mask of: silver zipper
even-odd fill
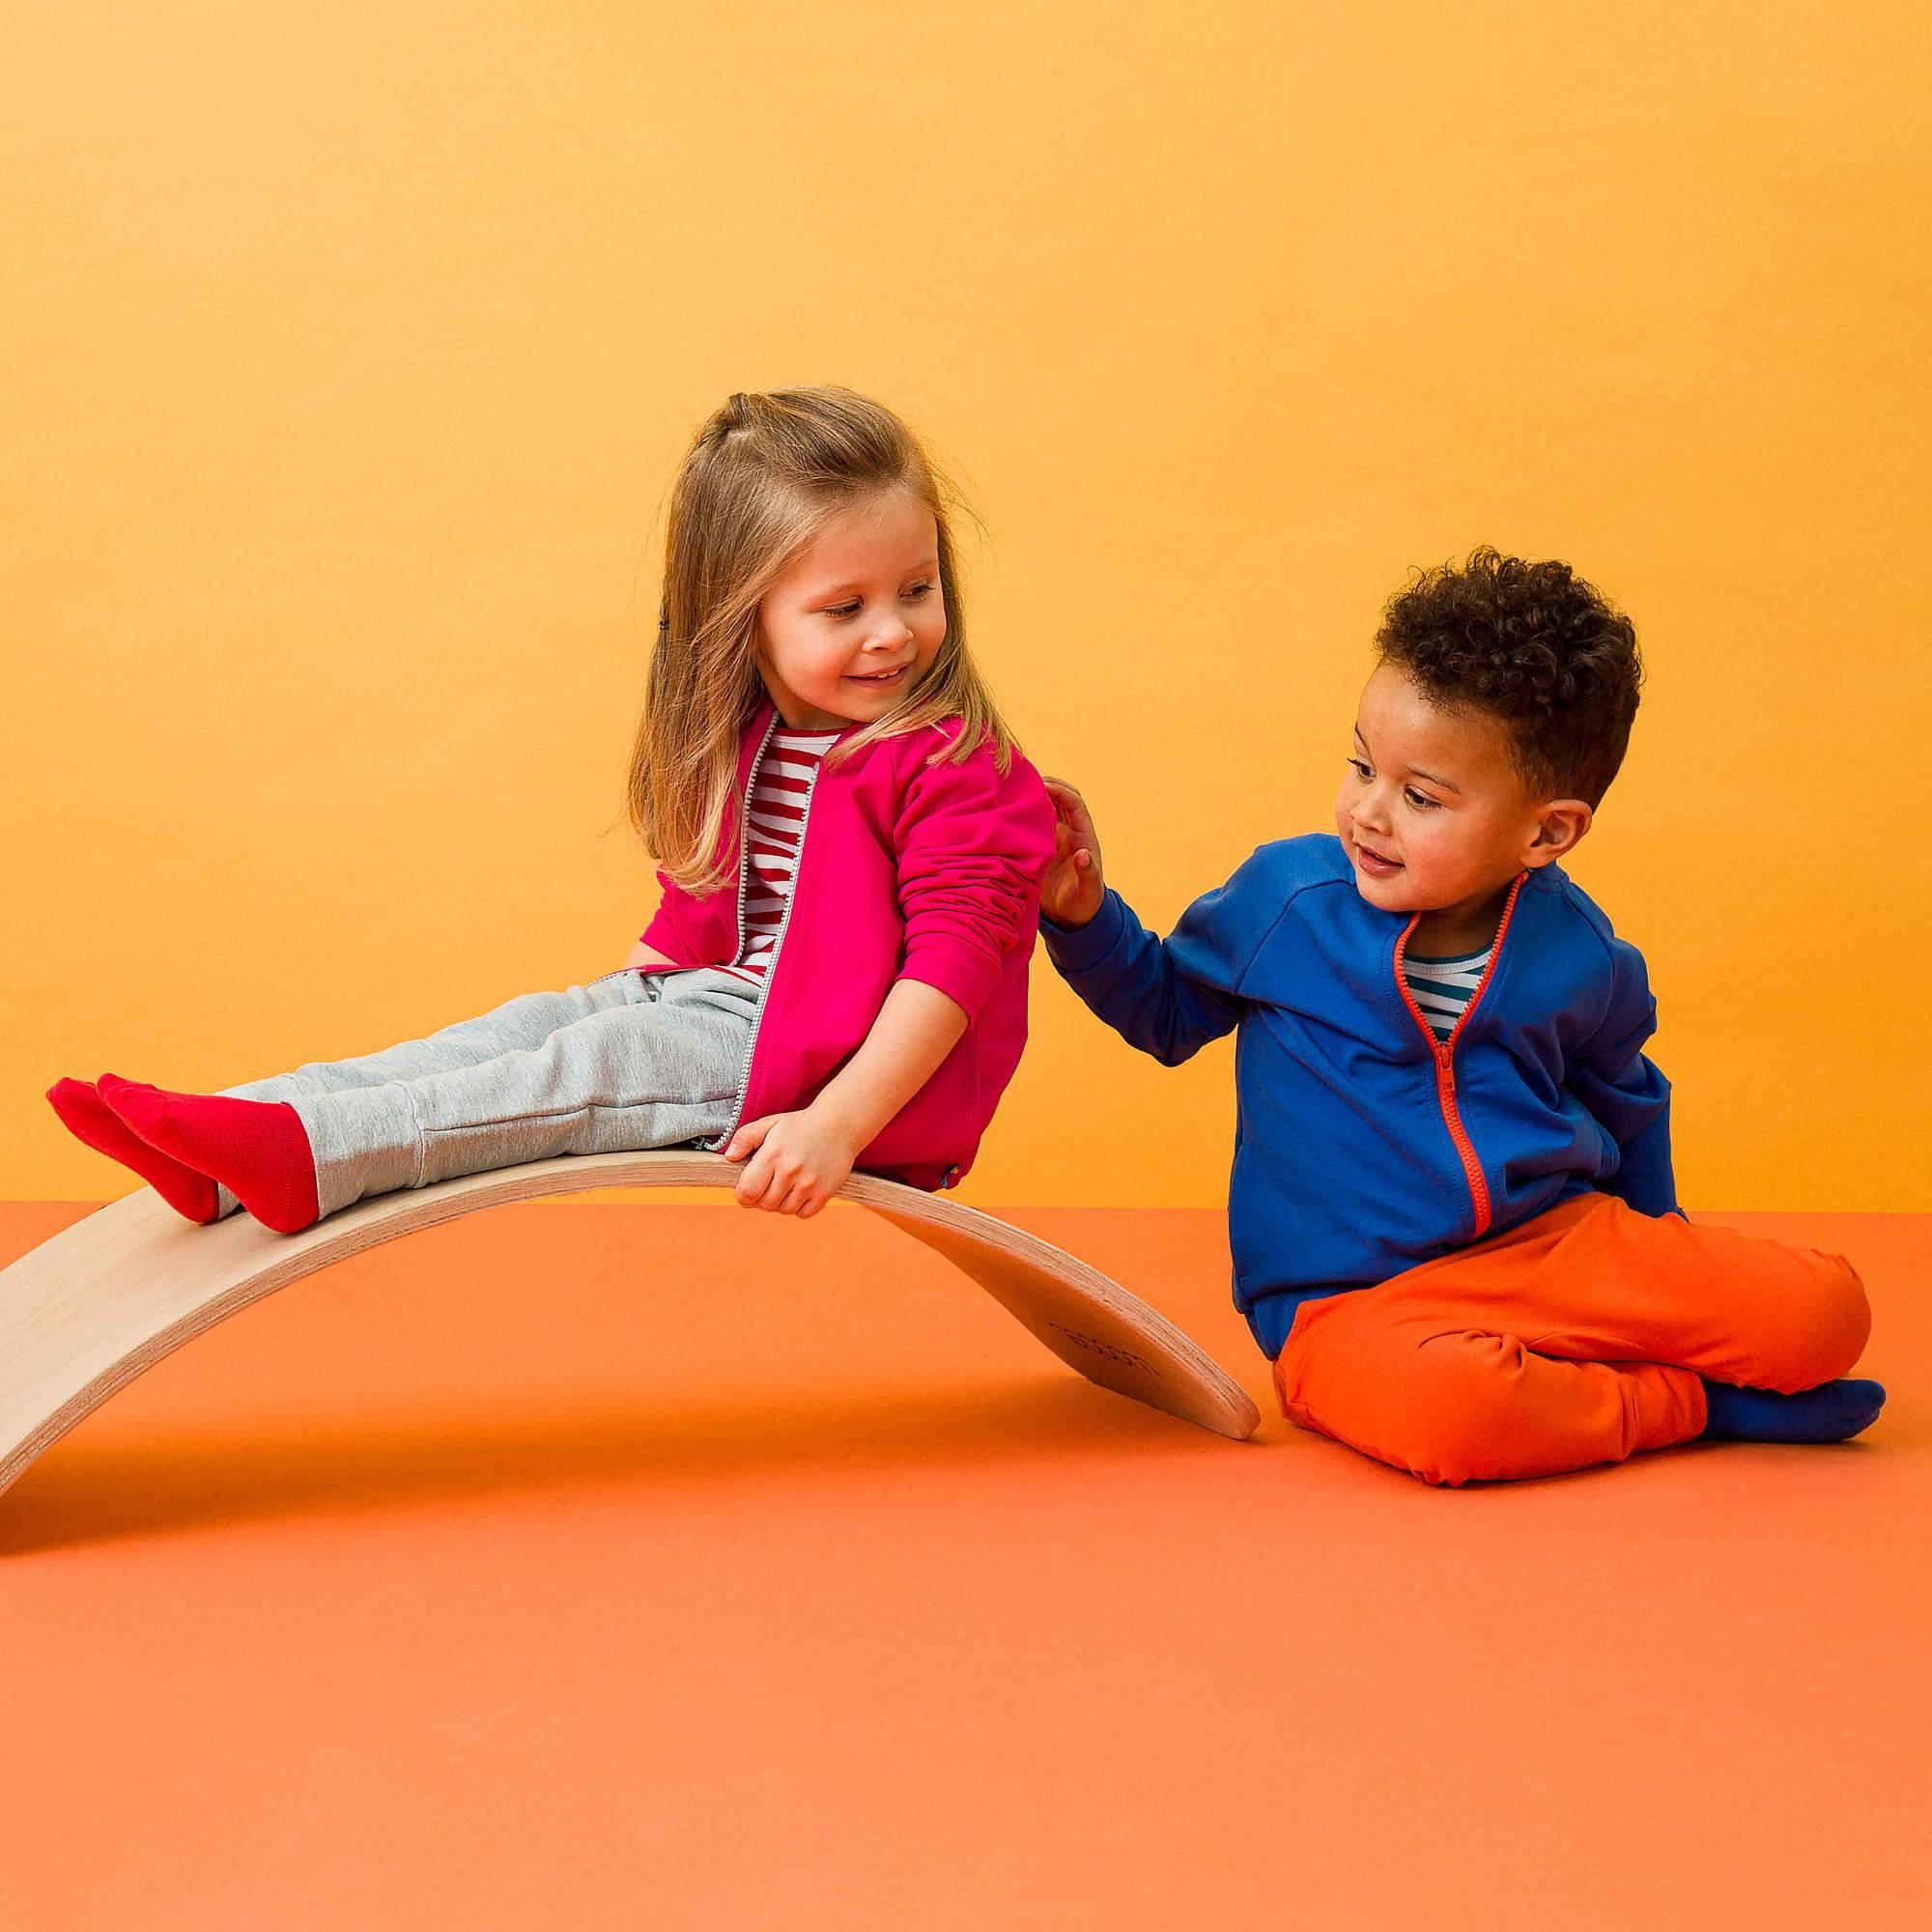
[[[717,1151],[726,1146],[737,1129],[748,1094],[750,1072],[758,1034],[782,943],[800,889],[804,871],[804,848],[817,778],[824,762],[821,757],[808,782],[799,830],[798,856],[791,886],[765,971],[739,1073],[732,1119],[724,1131],[712,1141],[699,1144],[704,1151]],[[759,766],[779,721],[776,711],[751,767],[741,808],[739,861],[740,878],[737,898],[737,954],[742,954],[744,938],[744,911],[749,876],[749,809]]]

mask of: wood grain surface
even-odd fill
[[[186,1222],[145,1187],[87,1216],[0,1271],[0,1492],[69,1430],[145,1370],[242,1308],[358,1252],[461,1215],[523,1200],[612,1187],[733,1187],[740,1169],[717,1155],[683,1150],[554,1158],[360,1202],[295,1236],[275,1235],[242,1212],[207,1227]],[[855,1174],[838,1196],[870,1209],[956,1264],[1063,1361],[1095,1383],[1237,1440],[1252,1435],[1260,1416],[1249,1397],[1215,1362],[1155,1310],[1080,1260],[979,1209],[874,1177]]]

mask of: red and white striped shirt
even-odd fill
[[[773,955],[791,895],[801,846],[807,796],[816,769],[840,733],[781,729],[773,731],[754,773],[746,832],[743,943],[735,964],[719,969],[755,984],[761,982]]]

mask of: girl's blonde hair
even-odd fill
[[[831,520],[868,495],[899,489],[912,491],[933,514],[947,631],[927,672],[890,713],[836,747],[829,764],[879,740],[956,718],[963,727],[934,757],[960,761],[990,740],[1001,772],[1009,770],[1013,742],[967,651],[964,613],[949,515],[958,498],[908,427],[885,407],[838,386],[803,386],[764,393],[736,393],[701,427],[674,481],[668,514],[660,619],[627,785],[629,817],[648,849],[676,883],[700,896],[718,888],[728,874],[715,863],[723,824],[735,808],[741,730],[766,695],[756,665],[759,603],[782,569]]]

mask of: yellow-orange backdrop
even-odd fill
[[[1688,1203],[1721,1208],[1929,1208],[1921,792],[1932,714],[1922,611],[1929,240],[1922,9],[1778,4],[1188,6],[576,5],[264,10],[128,0],[6,9],[3,582],[6,944],[0,966],[0,1193],[99,1198],[124,1178],[66,1139],[38,1094],[69,1070],[210,1087],[379,1044],[618,962],[651,906],[650,874],[621,823],[619,783],[654,595],[650,537],[668,473],[695,419],[730,388],[837,379],[898,405],[959,469],[988,520],[972,579],[978,650],[1033,756],[1090,792],[1117,884],[1159,925],[1264,838],[1323,826],[1377,608],[1408,569],[1483,541],[1573,559],[1637,617],[1652,675],[1631,759],[1574,871],[1651,956]],[[1034,1046],[967,1191],[984,1202],[1218,1204],[1233,1125],[1229,1046],[1166,1072],[1105,1034],[1040,966]]]

